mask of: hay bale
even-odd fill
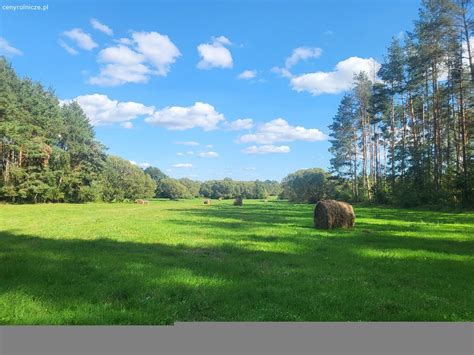
[[[236,197],[233,204],[235,206],[242,206],[243,204],[243,199],[239,196],[240,197]]]
[[[202,202],[206,205],[211,205],[211,199],[206,199]]]
[[[223,200],[223,197],[219,197],[218,200],[221,201]]]
[[[139,199],[135,200],[136,205],[137,204],[144,205],[148,205],[149,203],[149,201],[141,199]]]
[[[347,203],[334,200],[321,200],[316,204],[314,212],[314,222],[315,228],[322,229],[345,228],[350,228],[354,226],[355,218],[355,214],[351,205]]]

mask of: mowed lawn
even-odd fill
[[[213,201],[211,206],[204,205],[201,199],[186,201],[153,201],[149,205],[121,204],[88,204],[0,205],[0,324],[171,324],[178,321],[474,321],[474,213],[446,213],[388,208],[356,207],[356,226],[353,230],[320,231],[313,228],[312,216],[313,206],[276,201],[265,202],[244,200],[244,207],[232,207],[232,201]]]

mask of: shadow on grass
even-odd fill
[[[250,242],[276,243],[282,241],[299,245],[298,253],[251,249],[228,242],[218,246],[200,247],[156,243],[150,244],[114,241],[109,239],[73,240],[48,239],[2,231],[0,235],[0,305],[6,306],[0,313],[0,323],[55,324],[169,324],[175,321],[225,321],[360,320],[472,320],[472,262],[446,259],[408,258],[392,259],[361,255],[358,251],[364,246],[388,250],[424,249],[434,252],[473,255],[473,242],[444,242],[434,239],[416,241],[408,238],[372,236],[349,232],[334,238],[311,238],[307,236],[276,236],[242,235]],[[217,222],[213,225],[217,232],[223,226]]]

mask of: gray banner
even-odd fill
[[[472,323],[179,323],[171,327],[140,326],[136,327],[91,327],[87,326],[73,327],[0,327],[0,355],[44,355],[135,354],[300,354],[429,354],[463,354],[470,355],[474,354],[473,341],[474,328]]]

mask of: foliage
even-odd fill
[[[201,184],[200,193],[201,196],[214,199],[220,198],[227,199],[232,199],[238,196],[247,199],[263,199],[269,196],[277,196],[281,189],[280,184],[276,181],[267,180],[265,181],[236,181],[229,178],[226,178],[222,180],[213,180],[207,181]]]
[[[93,130],[81,108],[75,103],[60,106],[58,100],[51,89],[46,90],[40,85],[27,78],[19,79],[7,61],[2,57],[0,61],[0,199],[15,202],[56,202],[60,201],[77,202],[96,200],[100,189],[97,188],[99,176],[105,157],[103,146],[95,140]]]
[[[473,119],[474,66],[472,55],[472,36],[474,23],[470,18],[470,0],[423,0],[413,31],[407,33],[402,40],[394,38],[389,46],[385,60],[378,74],[382,82],[376,83],[368,78],[366,73],[359,73],[354,78],[353,90],[343,97],[338,111],[331,126],[331,170],[337,178],[349,181],[351,185],[351,200],[367,200],[380,203],[393,203],[405,206],[427,205],[474,206],[474,193],[473,176],[474,172]]]
[[[167,198],[174,200],[183,199],[189,199],[193,197],[186,186],[177,180],[170,178],[167,178],[160,180],[157,190],[160,192],[158,197]]]
[[[297,202],[314,203],[320,200],[335,197],[335,187],[333,182],[329,179],[330,175],[322,169],[318,168],[312,169],[302,169],[288,175],[282,181],[282,192],[281,197],[293,202]]]
[[[144,173],[142,169],[121,158],[113,156],[109,156],[106,162],[102,173],[103,193],[103,197],[104,201],[110,202],[132,200],[143,198],[145,199],[154,197],[156,186],[155,181],[148,175]]]

